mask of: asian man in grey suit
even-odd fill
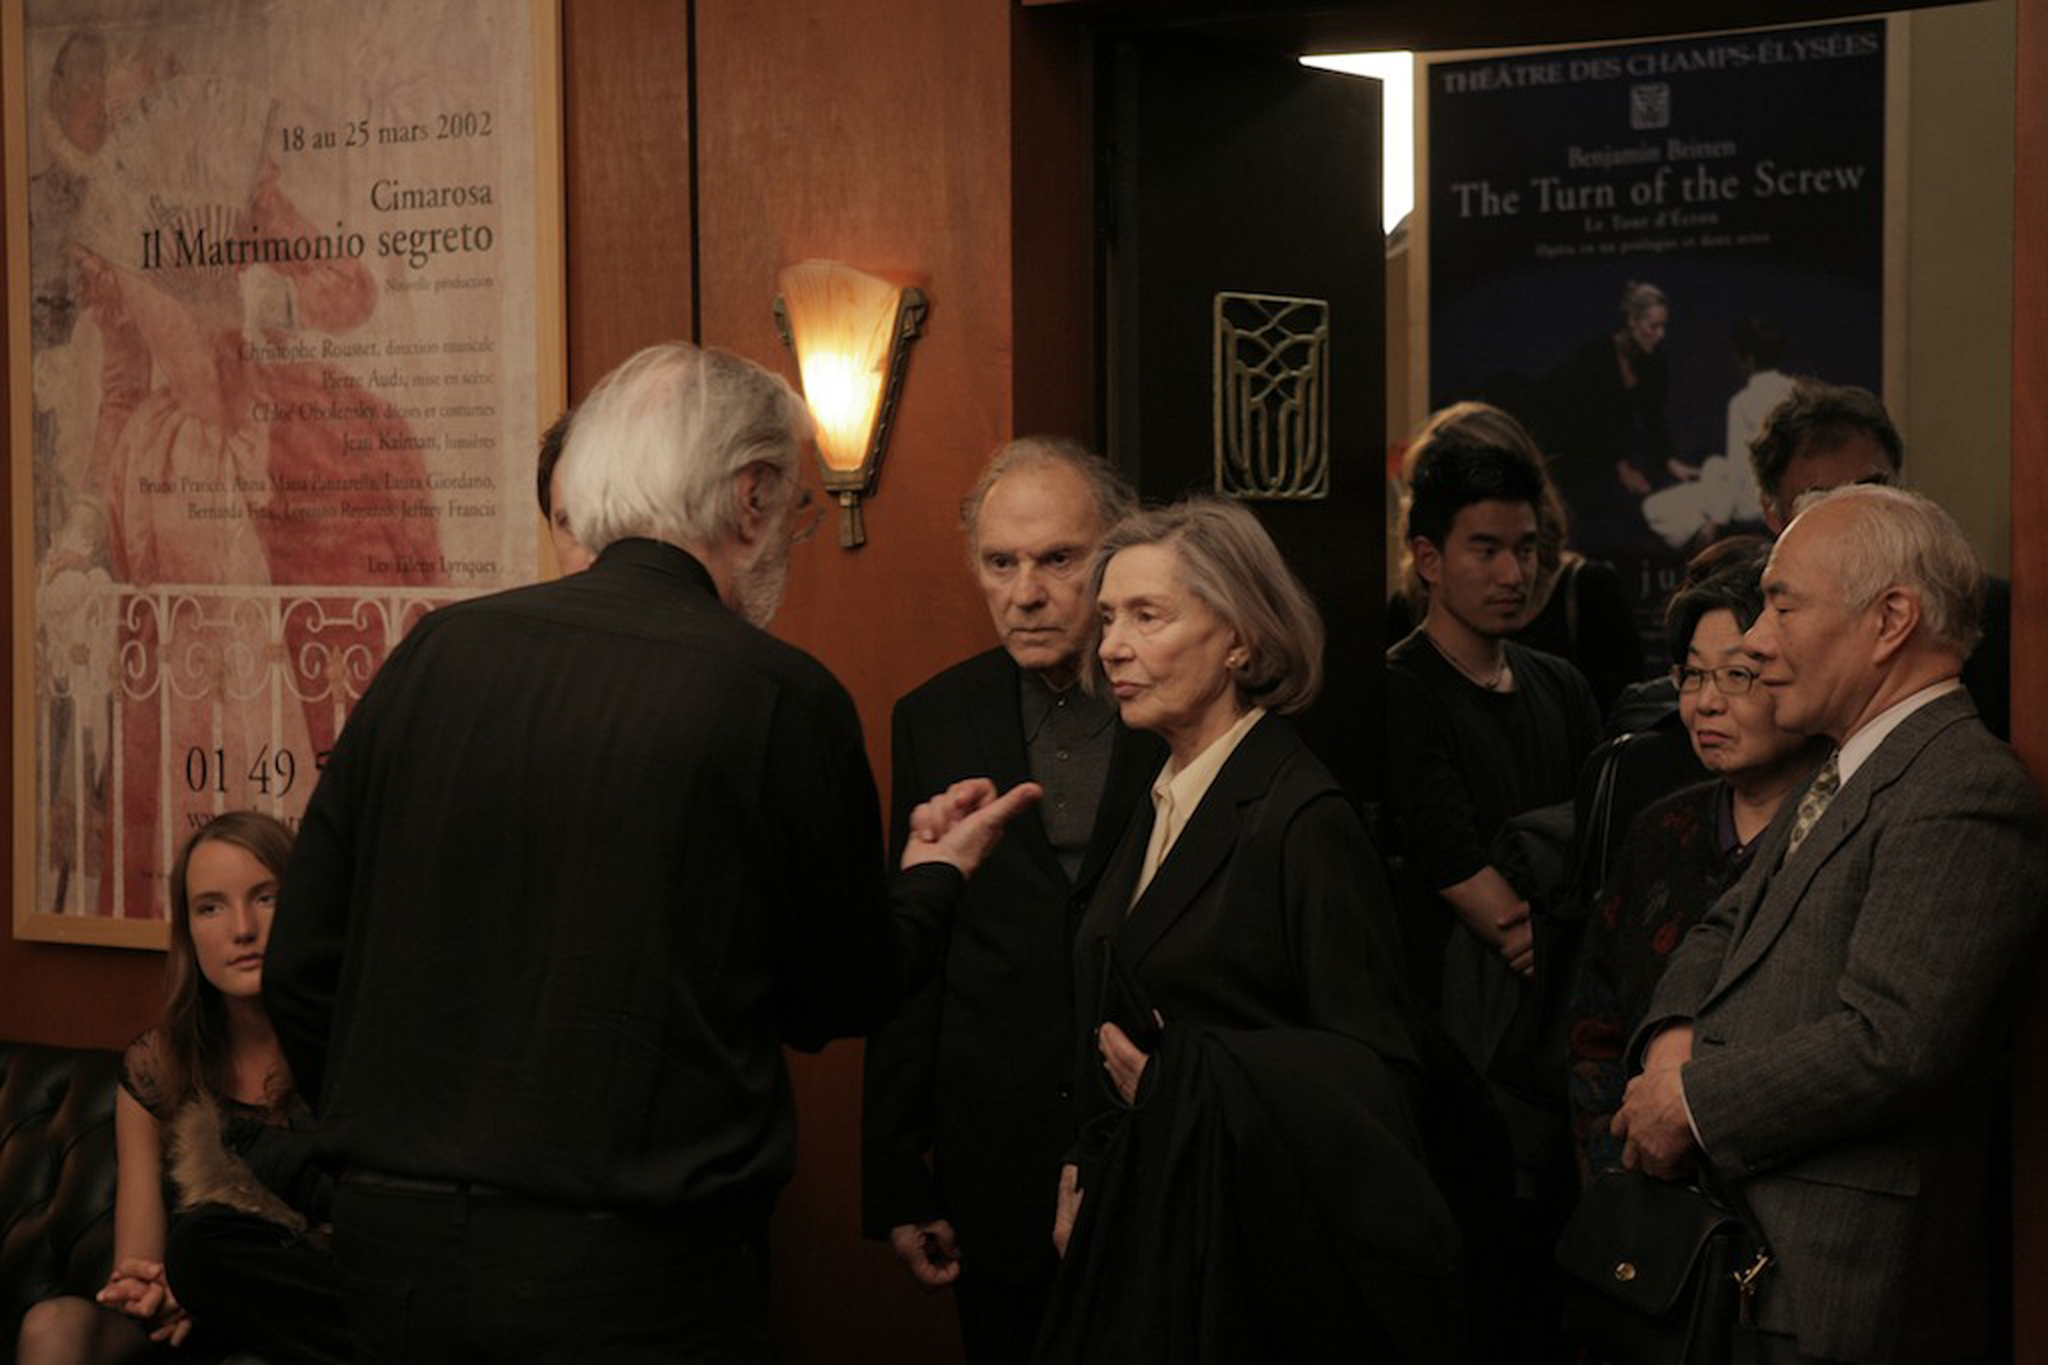
[[[1838,747],[1799,800],[1786,802],[1746,873],[1676,950],[1630,1052],[1642,1065],[1614,1122],[1629,1163],[1661,1177],[1681,1175],[1700,1153],[1746,1199],[1777,1259],[1756,1302],[1762,1360],[1943,1363],[1970,1359],[1984,1349],[1983,1197],[1992,1094],[2015,983],[2047,886],[2036,793],[2012,753],[1984,729],[1957,677],[1975,637],[1983,574],[1953,521],[1925,498],[1889,487],[1847,487],[1805,498],[1765,570],[1766,610],[1746,637],[1785,728],[1832,737]]]

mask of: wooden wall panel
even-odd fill
[[[1009,432],[1012,392],[1007,5],[1001,0],[879,0],[858,6],[813,0],[761,5],[742,0],[697,0],[701,337],[797,377],[771,323],[779,267],[811,257],[835,259],[925,288],[931,303],[924,335],[913,351],[877,495],[866,505],[868,545],[842,551],[829,529],[798,551],[776,631],[820,656],[855,694],[877,758],[892,699],[945,664],[989,643],[988,625],[965,574],[955,529],[957,503],[980,459]]]
[[[566,317],[570,398],[578,399],[609,370],[646,344],[694,336],[692,129],[689,106],[689,0],[562,0],[564,116],[564,207],[567,242]]]
[[[2012,740],[2039,787],[2048,790],[2048,598],[2048,481],[2048,291],[2048,95],[2048,0],[2017,0],[2015,255],[2012,370]],[[2048,1086],[2040,1062],[2048,1050],[2048,943],[2037,954],[2016,1049],[2014,1172],[2015,1304],[2014,1360],[2048,1360],[2048,1298],[2040,1290],[2048,1281],[2048,1170],[2038,1158],[2048,1147]]]
[[[836,259],[925,288],[931,303],[925,333],[913,352],[878,493],[866,508],[869,543],[857,552],[839,548],[832,527],[797,551],[776,632],[819,656],[855,695],[880,781],[887,783],[888,714],[895,698],[936,671],[995,642],[956,533],[958,503],[990,449],[1022,427],[1092,434],[1090,147],[1075,28],[1066,16],[1016,18],[1009,0],[805,0],[697,0],[695,32],[701,338],[796,375],[771,325],[777,269],[810,256]],[[782,1202],[775,1231],[777,1333],[792,1360],[944,1360],[958,1357],[950,1298],[917,1290],[885,1248],[856,1240],[860,1047],[844,1043],[793,1064],[802,1131],[800,1170]]]

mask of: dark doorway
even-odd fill
[[[1116,42],[1106,55],[1103,137],[1108,380],[1105,409],[1110,451],[1149,502],[1204,490],[1237,496],[1260,518],[1317,601],[1328,629],[1325,694],[1300,720],[1309,742],[1358,799],[1378,800],[1384,618],[1384,242],[1380,218],[1381,112],[1378,82],[1310,70],[1276,56],[1244,53],[1184,37],[1152,35]]]

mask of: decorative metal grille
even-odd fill
[[[1216,492],[1245,499],[1318,500],[1329,493],[1329,305],[1327,300],[1219,292],[1214,299],[1214,423]]]
[[[124,902],[121,879],[106,865],[107,851],[125,847],[122,769],[140,729],[162,766],[154,778],[159,809],[170,809],[174,796],[200,795],[219,809],[255,804],[281,815],[302,807],[324,757],[309,741],[313,729],[335,734],[386,656],[425,612],[468,595],[459,590],[167,585],[144,588],[113,582],[99,572],[66,574],[43,591],[36,644],[39,805],[53,822],[38,831],[40,884],[58,889],[52,911],[91,914],[105,877],[116,918],[148,913]],[[260,794],[229,786],[213,769],[234,754],[236,781],[246,783],[251,763],[264,765]],[[159,865],[168,866],[185,831],[161,821]],[[106,831],[104,844],[88,835],[96,826]]]

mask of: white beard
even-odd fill
[[[765,539],[753,558],[736,572],[733,586],[734,606],[743,619],[757,628],[766,629],[776,613],[786,585],[790,546],[787,536],[781,534],[777,532]]]

